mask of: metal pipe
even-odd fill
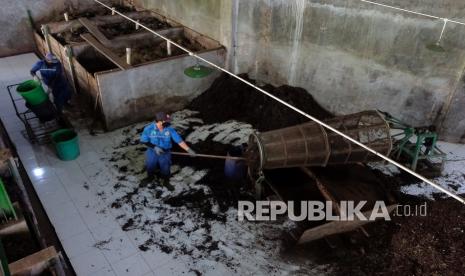
[[[217,155],[199,154],[195,154],[195,157],[199,157],[215,159],[234,160],[246,160],[246,158],[242,157],[223,156]],[[178,152],[171,152],[172,155],[185,156],[190,156],[192,155],[188,153]],[[193,155],[192,157],[194,157]]]
[[[64,15],[65,22],[69,22],[69,16],[68,12],[65,12]],[[74,28],[70,27],[70,32],[73,33],[73,29]]]
[[[94,104],[94,111],[97,111],[97,109],[99,101],[100,95],[100,90],[97,94]]]
[[[172,54],[171,44],[168,40],[167,43],[167,52],[168,56],[171,56]]]
[[[73,58],[73,53],[71,47],[68,45],[65,46],[65,51],[67,58],[67,59],[69,66],[70,73],[72,81],[72,87],[75,94],[77,94],[76,83],[75,69],[74,68],[73,61],[72,56]]]
[[[237,73],[238,71],[238,63],[236,55],[237,55],[238,30],[238,26],[239,4],[239,0],[233,0],[232,19],[231,18],[232,22],[231,21],[232,26],[231,45],[231,49],[229,57],[229,67],[232,72]]]
[[[131,48],[126,48],[126,61],[128,65],[131,65],[132,61],[132,52]]]
[[[42,25],[41,29],[44,36],[47,47],[47,51],[50,53],[52,52],[51,49],[51,47],[49,35],[50,34],[49,27],[46,25]]]

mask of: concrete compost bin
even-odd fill
[[[34,33],[38,51],[43,55],[50,49],[63,63],[68,80],[75,86],[77,91],[86,93],[98,107],[102,115],[107,129],[110,130],[152,118],[158,110],[172,111],[180,109],[210,86],[214,79],[220,75],[216,70],[210,76],[200,79],[193,79],[184,75],[184,69],[195,64],[196,60],[171,44],[171,55],[168,55],[168,46],[166,42],[145,30],[136,30],[134,24],[134,32],[131,31],[126,20],[118,16],[98,16],[87,20],[98,28],[97,35],[88,33],[82,24],[82,19],[71,20],[67,22],[48,23],[49,34],[47,38],[40,32]],[[220,66],[224,66],[226,50],[217,42],[194,31],[153,12],[143,12],[131,12],[127,15],[151,26],[158,32],[205,58]],[[132,57],[131,65],[126,64],[126,50],[131,47]],[[121,36],[111,26],[121,29]],[[79,35],[70,35],[71,29]],[[72,52],[72,57],[68,57],[68,52]],[[155,29],[158,25],[162,29]]]

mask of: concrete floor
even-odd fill
[[[103,134],[96,137],[88,135],[80,135],[81,156],[76,160],[64,162],[58,159],[50,147],[44,146],[31,145],[23,136],[21,132],[25,127],[16,116],[6,88],[7,85],[21,82],[30,78],[29,73],[30,68],[37,58],[33,53],[0,59],[0,116],[5,125],[10,136],[17,148],[19,156],[24,165],[36,191],[49,217],[77,275],[190,275],[189,270],[181,259],[176,259],[158,250],[140,251],[137,246],[137,235],[131,235],[121,230],[121,226],[108,206],[106,202],[97,196],[95,191],[99,184],[100,177],[92,177],[98,173],[101,177],[107,174],[106,167],[101,165],[100,157],[103,149],[112,145],[113,141],[111,135]],[[103,240],[105,245],[100,247],[95,245]]]

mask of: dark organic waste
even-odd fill
[[[244,83],[230,76],[224,75],[214,81],[210,88],[191,102],[188,106],[189,109],[199,111],[203,120],[207,123],[224,122],[232,119],[250,123],[257,129],[261,131],[270,130],[306,122],[310,120],[286,107]],[[275,87],[271,85],[265,85],[263,89],[294,106],[320,119],[331,118],[332,114],[319,105],[313,98],[310,93],[301,88],[286,86]],[[246,75],[240,75],[253,83],[254,81],[248,79]]]

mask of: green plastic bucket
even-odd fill
[[[31,105],[37,105],[43,103],[48,97],[43,88],[40,82],[33,80],[27,80],[19,85],[16,89],[16,90],[26,101],[28,103]]]
[[[76,132],[70,129],[61,129],[56,131],[51,134],[52,141],[56,149],[57,155],[61,160],[66,161],[73,160],[77,158],[80,154],[79,144],[78,140],[78,136]]]

